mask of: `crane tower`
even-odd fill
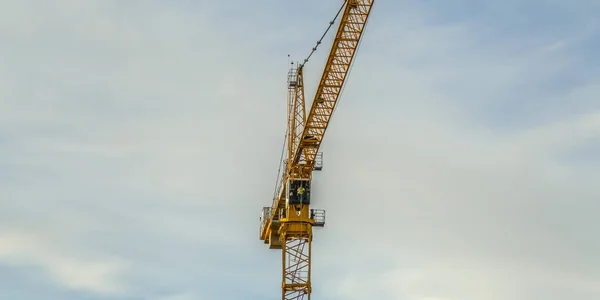
[[[272,249],[282,250],[282,300],[310,299],[311,289],[311,245],[313,236],[312,227],[323,227],[325,223],[325,210],[310,208],[312,172],[322,170],[322,156],[319,149],[323,141],[324,135],[333,113],[363,34],[374,0],[345,0],[326,32],[331,28],[336,19],[340,19],[337,31],[309,112],[307,117],[305,106],[303,68],[310,57],[321,43],[323,36],[309,56],[301,63],[293,64],[288,74],[288,120],[286,137],[287,145],[287,157],[283,162],[283,171],[276,186],[272,206],[263,207],[261,214],[260,239]]]

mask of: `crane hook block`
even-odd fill
[[[300,204],[305,205],[310,205],[310,193],[311,195],[310,187],[310,183],[309,179],[290,178],[286,185],[287,193],[286,201],[288,205],[296,205]]]

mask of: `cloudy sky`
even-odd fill
[[[175,300],[280,299],[280,252],[266,248],[258,239],[259,209],[271,203],[285,126],[287,55],[303,60],[338,9],[341,1],[231,1],[0,0],[0,300]],[[325,138],[323,171],[315,176],[315,207],[327,209],[327,226],[317,229],[313,250],[313,299],[450,300],[600,299],[600,74],[600,1],[514,0],[505,1],[377,0],[345,92]],[[331,41],[331,36],[306,67],[307,94],[313,94]]]

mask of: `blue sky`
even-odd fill
[[[340,1],[209,1],[21,1],[0,1],[0,251],[0,299],[115,299],[157,300],[280,299],[280,252],[268,250],[258,239],[259,209],[270,204],[285,125],[287,54],[300,61],[306,56],[339,7]],[[315,176],[315,207],[327,209],[327,227],[316,231],[313,265],[314,299],[451,300],[593,299],[600,297],[600,239],[597,212],[600,207],[600,119],[599,2],[590,0],[550,1],[392,1],[378,0],[342,99],[326,135],[324,170]],[[306,66],[307,94],[313,94],[332,36]]]

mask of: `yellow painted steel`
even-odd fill
[[[292,70],[293,73],[289,76],[288,80],[292,86],[289,88],[288,97],[288,104],[289,108],[288,115],[288,161],[294,161],[294,156],[300,143],[303,128],[306,120],[306,116],[304,92],[303,70],[300,66],[297,70]]]
[[[306,116],[304,92],[304,79],[303,72],[304,64],[300,64],[288,74],[288,92],[287,163],[271,207],[263,211],[263,218],[260,230],[260,239],[272,249],[282,249],[282,299],[309,299],[312,290],[310,278],[312,231],[315,221],[311,216],[311,212],[308,204],[286,204],[287,185],[290,180],[305,180],[310,183],[318,151],[335,108],[365,28],[374,0],[345,0],[337,32],[333,43],[308,115]]]

